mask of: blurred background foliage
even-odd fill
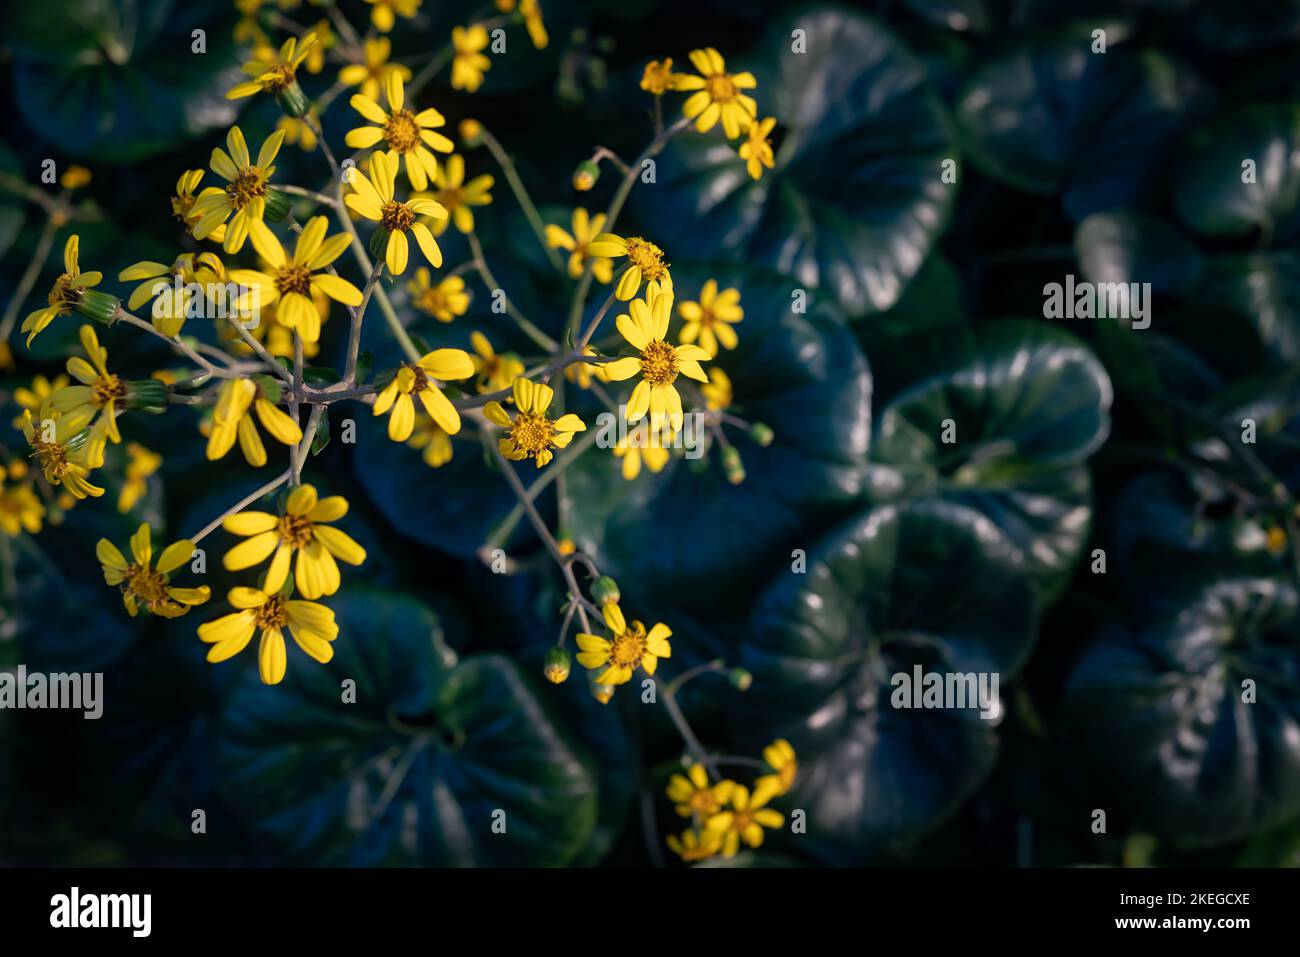
[[[747,480],[732,487],[716,461],[682,462],[627,484],[609,454],[597,449],[542,498],[544,513],[622,583],[625,604],[675,628],[670,672],[722,656],[754,673],[746,694],[707,679],[691,684],[683,703],[706,746],[750,755],[780,734],[798,750],[801,778],[783,806],[808,812],[808,834],[772,833],[761,851],[716,864],[1300,864],[1300,548],[1294,498],[1300,479],[1300,80],[1300,1],[1286,0],[898,0],[842,6],[571,0],[544,5],[551,45],[536,52],[517,27],[476,95],[452,92],[444,70],[419,99],[457,121],[477,117],[504,143],[549,221],[565,224],[574,203],[602,210],[613,184],[575,194],[569,174],[597,143],[633,157],[649,138],[649,97],[637,88],[646,61],[711,45],[758,77],[761,108],[777,118],[777,168],[755,183],[719,139],[686,135],[661,155],[656,185],[638,187],[618,231],[646,233],[669,252],[680,300],[712,277],[743,290],[739,349],[722,356],[739,412],[776,430],[772,446],[742,445]],[[166,456],[145,497],[125,516],[111,508],[123,463],[109,459],[109,492],[12,550],[16,587],[2,597],[0,665],[107,673],[105,718],[0,710],[0,860],[7,863],[654,864],[675,820],[661,790],[682,749],[665,717],[629,692],[601,707],[577,675],[556,689],[539,681],[563,594],[526,525],[509,539],[520,573],[494,576],[475,556],[514,501],[471,443],[436,472],[360,413],[356,447],[331,442],[309,466],[310,480],[354,503],[347,524],[371,557],[334,600],[343,631],[331,666],[293,662],[283,686],[262,687],[249,660],[209,667],[189,619],[132,623],[100,581],[92,544],[103,534],[119,544],[142,519],[165,541],[190,533],[262,481],[243,465],[206,466],[193,416],[176,408],[163,419],[124,418],[123,432]],[[271,100],[225,101],[239,61],[233,6],[217,1],[53,0],[4,10],[0,171],[35,183],[43,159],[89,166],[95,179],[79,196],[82,265],[110,277],[136,259],[169,260],[185,246],[166,200],[181,170],[201,167],[232,121],[258,142],[279,119]],[[524,311],[559,336],[568,299],[501,182],[478,227],[495,273]],[[912,667],[1001,673],[1001,717],[889,708],[889,675]],[[1043,319],[1043,285],[1076,280],[1152,283],[1151,328],[1105,319]],[[432,2],[393,32],[394,56],[418,69],[479,6]],[[0,197],[0,300],[8,302],[40,239],[40,208]],[[468,317],[413,327],[427,343],[465,346],[478,327],[501,349],[529,350],[478,290]],[[25,351],[16,333],[0,391],[59,370],[79,323],[63,319]],[[175,365],[160,343],[111,329],[104,343],[135,375]],[[276,179],[310,186],[324,181],[321,157],[286,145]],[[363,340],[378,369],[397,355],[375,320]],[[354,123],[343,98],[323,118],[334,146]],[[318,365],[339,361],[344,322],[327,323]],[[508,810],[511,840],[498,840],[483,823],[494,807]],[[340,678],[358,680],[358,705],[339,711]],[[497,172],[484,151],[468,152],[470,173]],[[447,232],[446,262],[467,258],[462,238]],[[945,418],[959,423],[956,447],[937,441]],[[194,28],[206,30],[208,53],[189,53]],[[206,810],[207,834],[190,833],[193,809]],[[806,30],[808,53],[791,52],[791,30]],[[310,23],[321,12],[306,4],[285,14]],[[1245,417],[1259,423],[1256,443],[1240,441]],[[367,7],[343,3],[353,24],[365,24]],[[793,289],[807,291],[807,312],[791,312]],[[807,574],[790,574],[795,549],[807,556]],[[1106,834],[1093,833],[1093,809],[1107,811]],[[314,96],[333,80],[330,72],[305,83]]]

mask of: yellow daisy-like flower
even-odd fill
[[[742,321],[744,313],[740,305],[740,291],[734,288],[728,288],[719,292],[716,280],[710,278],[702,288],[698,302],[684,301],[678,307],[678,313],[685,322],[679,337],[683,343],[697,343],[713,358],[717,357],[719,343],[728,350],[735,349],[739,339],[731,325]]]
[[[427,260],[436,268],[442,265],[442,254],[428,226],[417,220],[417,216],[428,216],[445,221],[448,211],[438,203],[428,198],[412,197],[405,202],[395,201],[394,193],[397,164],[395,154],[391,157],[381,151],[371,153],[368,175],[364,175],[356,168],[347,169],[347,181],[354,191],[346,194],[345,203],[364,218],[380,223],[388,235],[385,250],[385,263],[391,275],[400,275],[406,270],[409,254],[408,232],[413,236]]]
[[[458,26],[452,29],[452,43],[454,51],[452,66],[451,82],[453,89],[462,90],[472,93],[477,91],[483,83],[484,75],[491,65],[491,60],[481,52],[488,44],[490,39],[486,28],[479,23],[466,28]]]
[[[96,453],[102,456],[102,446],[95,448],[84,431],[89,421],[80,416],[64,415],[54,420],[44,419],[38,431],[29,411],[24,411],[21,429],[46,479],[52,485],[61,485],[76,499],[102,496],[105,490],[89,482],[87,478],[92,469],[102,465],[102,459],[94,457]]]
[[[213,150],[210,161],[211,169],[228,182],[224,189],[213,187],[205,188],[192,205],[192,214],[199,217],[192,229],[192,236],[201,240],[208,237],[220,224],[227,224],[222,247],[229,253],[236,253],[242,248],[248,235],[250,223],[263,221],[269,180],[275,169],[272,164],[284,140],[284,132],[278,129],[265,140],[257,156],[257,162],[253,164],[241,130],[237,126],[230,129],[226,141],[229,153],[218,147]]]
[[[677,74],[672,73],[673,58],[666,58],[662,61],[652,60],[645,66],[640,84],[642,90],[658,95],[676,89]]]
[[[134,442],[127,444],[128,460],[125,471],[125,479],[118,497],[117,510],[123,514],[129,512],[148,490],[148,478],[156,472],[163,462],[162,456]]]
[[[695,862],[708,859],[715,856],[721,848],[722,840],[720,835],[703,829],[684,831],[680,838],[676,835],[668,835],[666,842],[671,851],[685,862]]]
[[[359,306],[363,298],[361,291],[350,282],[325,270],[347,249],[351,239],[345,232],[327,238],[328,219],[317,215],[307,222],[297,239],[292,257],[288,256],[279,240],[263,222],[255,221],[250,226],[250,237],[254,246],[269,266],[270,272],[239,269],[230,271],[231,280],[251,290],[239,304],[241,309],[260,308],[278,300],[277,317],[284,326],[297,330],[305,342],[317,342],[320,334],[320,316],[311,295],[315,290],[349,307]]]
[[[524,373],[525,367],[522,361],[513,353],[497,354],[488,340],[481,332],[475,331],[471,333],[471,342],[476,355],[471,357],[477,378],[475,384],[478,393],[495,392],[512,386],[516,379]]]
[[[410,19],[415,16],[421,4],[421,0],[365,0],[372,5],[371,16],[372,23],[382,33],[389,33],[395,24],[397,15]]]
[[[12,538],[24,531],[30,535],[35,535],[40,532],[46,509],[29,482],[7,483],[6,478],[20,479],[23,474],[21,468],[18,475],[6,475],[5,470],[0,466],[0,533]]]
[[[201,169],[183,171],[177,182],[176,191],[171,198],[171,205],[173,216],[184,224],[191,235],[202,217],[193,211],[196,200],[194,193],[206,172]],[[225,224],[220,224],[207,233],[206,238],[218,244],[224,241],[226,229]]]
[[[102,455],[102,448],[106,439],[116,444],[122,440],[115,422],[118,406],[126,400],[126,385],[119,377],[109,372],[107,366],[107,350],[100,345],[94,328],[87,323],[80,328],[80,340],[87,358],[73,357],[66,362],[67,371],[80,384],[66,386],[52,393],[48,400],[48,408],[62,415],[93,422],[89,439],[91,461],[98,460]]]
[[[557,225],[549,224],[544,228],[548,246],[569,251],[568,271],[571,278],[579,278],[590,259],[594,278],[605,284],[611,282],[613,265],[609,258],[591,256],[588,245],[601,233],[606,217],[602,212],[590,217],[586,209],[579,207],[574,209],[571,219],[572,234]]]
[[[755,782],[755,790],[771,789],[774,797],[788,793],[795,781],[798,770],[796,754],[791,744],[782,737],[763,749],[763,759],[775,773],[758,777]]]
[[[674,803],[676,812],[683,818],[695,817],[708,818],[720,812],[728,800],[732,790],[736,787],[736,782],[727,779],[711,786],[705,767],[699,764],[691,764],[686,775],[672,774],[666,790],[668,798]]]
[[[431,351],[423,356],[415,363],[404,363],[398,370],[392,381],[379,393],[373,407],[373,415],[378,416],[391,413],[388,424],[388,436],[395,441],[406,441],[411,435],[415,421],[414,397],[418,397],[429,416],[450,435],[458,433],[461,426],[459,412],[436,384],[435,380],[448,381],[468,378],[474,374],[474,366],[469,354],[462,350],[445,348]]]
[[[66,241],[63,260],[65,269],[56,280],[47,298],[47,306],[28,315],[22,324],[21,331],[28,334],[26,343],[29,347],[35,336],[45,329],[56,316],[67,315],[74,311],[80,302],[86,289],[92,288],[102,281],[102,273],[95,271],[82,273],[79,268],[79,236],[73,233]]]
[[[711,368],[708,377],[708,383],[700,387],[700,391],[706,401],[706,407],[712,411],[723,411],[731,405],[733,398],[732,384],[728,376],[721,368]]]
[[[611,450],[614,457],[622,459],[622,475],[627,480],[633,480],[640,474],[642,463],[653,473],[658,473],[665,467],[670,458],[668,435],[662,430],[651,429],[643,425],[632,430]]]
[[[696,130],[706,133],[721,120],[727,139],[735,139],[750,126],[756,117],[757,105],[755,99],[740,91],[755,88],[757,84],[753,74],[747,71],[733,75],[727,72],[724,59],[715,48],[696,49],[690,53],[690,60],[700,75],[681,74],[676,77],[675,89],[681,91],[696,91],[684,102],[683,109],[684,115],[695,119]]]
[[[261,92],[278,93],[296,82],[296,70],[308,57],[317,43],[317,37],[313,32],[301,38],[292,36],[283,43],[277,53],[268,48],[256,50],[253,59],[242,65],[242,71],[253,79],[238,84],[225,93],[228,99],[244,98]]]
[[[288,495],[283,516],[257,511],[241,512],[224,519],[223,530],[247,539],[226,553],[222,562],[227,570],[238,571],[258,565],[271,557],[262,588],[268,595],[280,592],[288,577],[291,559],[296,551],[294,581],[298,592],[309,599],[335,594],[342,580],[335,558],[355,566],[366,560],[366,551],[347,534],[329,524],[343,518],[350,506],[343,496],[331,496],[319,499],[313,485],[296,486]]]
[[[755,180],[760,180],[764,166],[769,169],[774,168],[774,154],[771,143],[770,136],[776,122],[773,116],[749,125],[747,139],[739,147],[739,156],[745,160],[748,173]]]
[[[680,374],[701,382],[709,381],[698,362],[711,358],[705,350],[694,344],[671,345],[666,340],[673,299],[671,292],[664,292],[647,299],[637,299],[630,303],[629,312],[616,317],[616,326],[625,339],[641,355],[620,358],[603,366],[606,379],[612,382],[623,381],[639,373],[641,377],[628,400],[626,414],[629,422],[634,422],[651,412],[654,425],[663,424],[665,416],[674,429],[682,428],[683,412],[681,398],[674,384]]]
[[[216,253],[205,252],[200,254],[185,253],[178,256],[170,266],[153,261],[140,261],[121,271],[118,281],[129,282],[143,280],[132,293],[128,301],[128,308],[133,311],[153,299],[157,299],[151,312],[151,324],[166,337],[178,336],[190,312],[202,312],[195,304],[205,299],[202,289],[210,283],[225,283],[225,267]],[[181,293],[176,294],[175,285],[179,280]]]
[[[492,200],[489,190],[494,186],[494,177],[488,174],[477,176],[468,183],[464,182],[465,170],[463,156],[451,155],[440,166],[434,179],[435,188],[434,199],[446,210],[460,232],[467,234],[474,229],[474,219],[471,207],[490,204]],[[440,237],[447,227],[449,218],[431,224],[434,234]]]
[[[450,461],[454,452],[449,434],[430,417],[420,416],[417,420],[413,433],[407,443],[412,448],[423,450],[423,461],[432,468],[438,468]]]
[[[572,363],[565,367],[564,374],[567,380],[573,382],[583,389],[588,389],[593,380],[602,382],[606,381],[602,364],[580,361]],[[598,355],[595,349],[589,345],[583,349],[583,355],[590,356]]]
[[[521,461],[530,457],[535,459],[537,468],[544,467],[553,457],[552,448],[565,448],[571,443],[574,433],[586,430],[586,424],[576,414],[568,413],[553,421],[546,413],[555,393],[547,384],[531,382],[528,378],[520,377],[513,381],[513,396],[517,412],[513,420],[499,402],[489,402],[484,408],[484,414],[493,423],[508,431],[508,436],[500,439],[498,445],[501,454],[512,461]]]
[[[595,679],[598,684],[614,686],[628,682],[637,668],[641,668],[647,676],[655,673],[659,659],[672,656],[668,639],[673,632],[663,623],[655,624],[648,632],[642,622],[633,620],[629,625],[617,603],[605,603],[602,610],[605,624],[611,635],[611,639],[580,633],[576,635],[580,651],[577,657],[580,664],[591,670],[604,669]]]
[[[753,849],[762,845],[764,835],[763,828],[780,828],[784,819],[782,814],[765,806],[775,794],[771,787],[757,785],[752,795],[745,786],[737,784],[727,797],[733,809],[720,812],[707,819],[706,829],[722,838],[722,855],[728,858],[736,856],[741,841]]]
[[[68,375],[60,374],[53,381],[42,375],[35,375],[29,387],[19,387],[14,390],[12,397],[19,407],[21,412],[11,421],[14,428],[22,428],[23,412],[29,412],[37,419],[42,418],[41,412],[52,393],[67,386],[70,382]]]
[[[542,11],[538,0],[505,0],[496,0],[496,8],[503,13],[513,12],[517,6],[531,40],[536,49],[543,49],[548,45],[549,39],[542,17]]]
[[[272,438],[288,446],[296,446],[302,439],[302,432],[297,422],[268,399],[253,379],[229,379],[222,385],[214,408],[206,455],[209,460],[221,459],[229,452],[237,437],[244,456],[248,463],[255,467],[262,467],[267,461],[266,451],[253,419],[253,411]]]
[[[260,679],[267,685],[279,684],[286,672],[287,658],[283,632],[287,628],[298,647],[318,662],[327,663],[333,658],[332,642],[337,638],[339,630],[332,610],[316,602],[290,599],[258,589],[237,586],[229,591],[227,600],[237,611],[199,626],[198,633],[201,640],[211,645],[206,657],[211,664],[225,661],[243,651],[257,631],[261,634],[258,654]]]
[[[276,130],[284,133],[284,142],[289,145],[297,145],[306,152],[314,151],[319,143],[314,126],[319,128],[319,118],[314,111],[309,111],[310,122],[304,118],[297,118],[286,115],[281,116],[276,125]]]
[[[390,75],[395,75],[408,82],[412,75],[410,69],[403,65],[388,62],[392,51],[389,37],[367,38],[364,42],[364,63],[347,65],[342,68],[339,75],[339,81],[347,86],[360,86],[360,93],[372,101],[377,100]]]
[[[615,292],[616,298],[622,301],[629,301],[638,293],[643,279],[653,293],[672,288],[668,265],[663,258],[663,251],[656,245],[640,237],[623,238],[609,233],[602,233],[595,236],[587,246],[587,255],[608,258],[627,257],[629,263],[617,282]]]
[[[124,605],[129,614],[134,618],[142,608],[147,613],[167,618],[175,618],[186,614],[191,607],[206,602],[210,596],[210,587],[180,588],[170,586],[170,575],[189,561],[194,554],[195,544],[189,540],[180,540],[167,547],[158,557],[156,566],[151,565],[153,555],[149,523],[142,523],[129,541],[133,561],[128,562],[119,549],[106,539],[99,539],[96,548],[96,555],[102,567],[106,584],[112,587],[120,586]]]
[[[415,113],[405,107],[403,76],[394,72],[387,76],[384,89],[390,111],[384,111],[375,100],[364,94],[354,94],[349,101],[352,107],[373,125],[357,127],[348,132],[344,141],[352,148],[369,148],[383,140],[388,149],[390,157],[405,158],[406,173],[412,187],[420,191],[425,190],[437,171],[437,160],[429,148],[449,154],[455,147],[451,140],[433,129],[446,125],[445,117],[433,107]]]
[[[450,276],[442,280],[436,285],[432,284],[430,271],[423,266],[416,270],[414,279],[407,287],[414,307],[445,323],[450,323],[458,316],[464,315],[468,309],[470,297],[463,279],[459,276]]]

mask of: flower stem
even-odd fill
[[[190,541],[196,544],[217,528],[228,517],[239,512],[248,505],[268,494],[289,480],[292,474],[291,470],[286,470],[277,477],[239,501],[221,514],[196,534],[190,537]]]
[[[545,333],[522,314],[513,304],[508,294],[505,298],[506,311],[525,334],[538,346],[548,352],[556,352],[561,345]],[[487,265],[481,245],[475,232],[471,230],[466,236],[469,244],[475,267],[490,290],[502,289]]]
[[[513,162],[497,140],[485,127],[481,133],[483,142],[501,167],[508,183],[546,255],[556,271],[565,274],[565,266],[557,251],[547,243],[544,224],[521,179]]]

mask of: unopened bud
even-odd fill
[[[465,118],[459,125],[459,134],[464,146],[471,148],[475,148],[483,144],[483,128],[480,122],[472,118]]]
[[[592,685],[592,695],[602,704],[608,704],[612,698],[615,690],[613,686],[607,685]]]
[[[774,432],[766,423],[756,422],[751,425],[750,434],[755,443],[762,447],[766,447],[770,445],[774,438]]]
[[[128,410],[144,412],[148,414],[162,414],[168,410],[168,386],[158,379],[126,381],[125,385],[126,395],[125,403]]]
[[[585,160],[579,164],[573,175],[572,183],[576,191],[588,191],[592,189],[599,178],[600,170],[598,164],[591,160]]]
[[[311,103],[295,79],[286,86],[276,92],[276,99],[281,108],[286,115],[293,118],[300,118],[308,112]]]
[[[732,446],[723,450],[722,459],[724,471],[729,482],[735,485],[741,484],[745,478],[745,470],[738,450]]]
[[[265,217],[275,222],[280,222],[286,219],[291,210],[292,202],[286,193],[272,187],[267,190],[265,201]]]
[[[103,325],[111,325],[116,321],[120,308],[120,301],[116,296],[91,289],[83,290],[76,308],[78,313]]]
[[[554,684],[560,684],[568,679],[570,672],[570,657],[567,651],[560,647],[556,646],[549,649],[545,657],[544,670],[545,677]]]
[[[728,671],[728,680],[733,687],[743,692],[748,690],[752,684],[752,674],[744,668],[733,668]]]
[[[593,598],[601,605],[614,603],[618,603],[621,599],[620,589],[616,581],[608,576],[600,576],[592,585],[591,590]]]
[[[280,380],[274,377],[267,375],[258,374],[251,377],[257,388],[258,395],[274,405],[279,404],[283,392]]]

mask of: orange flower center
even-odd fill
[[[288,618],[285,608],[285,599],[279,594],[268,599],[268,601],[256,609],[256,626],[260,629],[282,629],[287,624]]]
[[[392,232],[406,232],[415,221],[416,217],[414,212],[404,203],[390,201],[383,206],[381,212],[381,222],[384,228]]]
[[[282,543],[294,548],[306,548],[313,539],[313,523],[304,516],[286,514],[280,518],[278,529]]]
[[[388,119],[383,128],[383,135],[389,147],[403,154],[410,152],[420,144],[420,129],[413,114],[407,110],[401,110],[392,114]]]
[[[611,644],[610,657],[611,663],[619,667],[634,669],[638,667],[647,650],[647,641],[645,628],[641,622],[633,621],[626,632],[615,636]]]
[[[657,281],[667,274],[667,264],[663,263],[663,251],[656,245],[638,237],[632,237],[627,240],[627,254],[630,261],[640,269],[645,279],[651,281]]]
[[[281,90],[293,83],[295,79],[295,69],[287,64],[277,66],[268,71],[272,75],[270,79],[263,81],[263,85],[266,90],[273,92]]]
[[[731,103],[738,95],[737,90],[729,74],[721,73],[707,77],[705,88],[713,102],[720,104]]]
[[[655,339],[649,342],[642,352],[641,369],[644,380],[652,386],[673,384],[678,374],[678,362],[675,349],[664,341]]]
[[[126,387],[117,376],[111,375],[104,378],[98,379],[91,388],[91,401],[97,408],[102,408],[112,401],[126,398]]]
[[[310,294],[310,270],[304,266],[291,263],[287,263],[278,270],[275,277],[275,283],[280,294],[295,293],[306,296]]]
[[[510,437],[515,446],[531,457],[551,447],[553,443],[554,429],[551,420],[542,414],[520,412],[516,417],[510,430]]]
[[[126,589],[146,606],[151,606],[166,599],[167,578],[147,565],[133,564],[128,569],[126,575]]]
[[[224,187],[231,204],[236,210],[242,210],[258,197],[264,197],[267,192],[267,187],[262,175],[262,171],[256,166],[251,166],[238,171],[236,178]]]
[[[81,288],[73,285],[73,276],[69,273],[63,273],[58,277],[47,298],[48,304],[58,308],[62,311],[70,311],[80,302],[83,292]]]

